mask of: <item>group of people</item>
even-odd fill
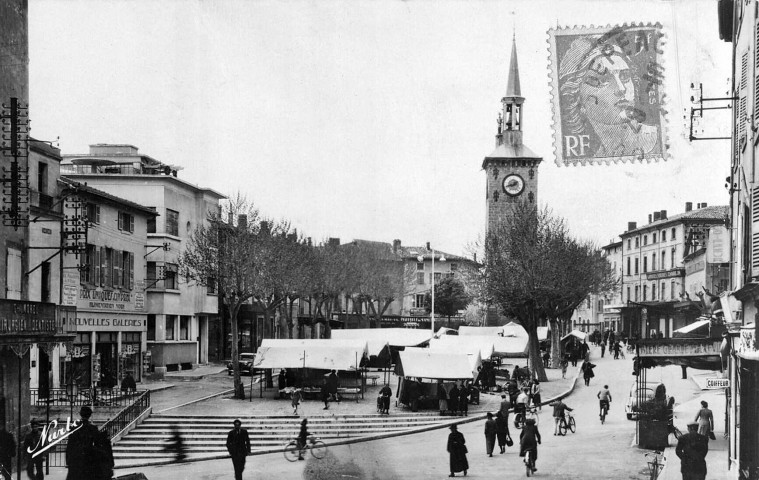
[[[438,381],[437,388],[437,394],[439,410],[441,415],[449,414],[467,416],[468,414],[468,406],[476,390],[477,401],[479,401],[479,392],[473,384],[469,383],[460,385],[455,382],[448,392],[442,381]]]

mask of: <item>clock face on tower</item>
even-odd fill
[[[516,174],[508,174],[504,179],[502,185],[504,193],[510,196],[516,196],[520,194],[524,191],[525,185],[524,179],[520,175]]]

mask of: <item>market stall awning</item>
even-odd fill
[[[563,341],[568,338],[571,337],[575,337],[581,341],[584,341],[586,338],[586,333],[583,332],[578,330],[572,330],[572,331],[560,339]]]
[[[494,336],[501,335],[503,331],[503,327],[499,326],[491,327],[487,327],[469,326],[463,325],[458,328],[459,335],[465,336],[476,335],[480,336],[485,335]]]
[[[423,378],[437,380],[460,380],[473,379],[475,375],[472,370],[476,360],[472,360],[466,353],[448,353],[434,352],[426,348],[408,348],[399,353],[399,363],[397,367],[397,374],[407,378]]]
[[[369,353],[375,356],[376,347],[384,343],[394,347],[402,347],[419,346],[429,341],[432,336],[430,331],[426,329],[386,328],[371,328],[367,329],[348,329],[332,330],[332,340],[348,340],[353,339],[366,340],[369,345]]]
[[[490,360],[494,352],[494,341],[497,337],[493,338],[488,336],[455,336],[445,335],[439,338],[430,340],[430,349],[434,351],[470,354],[479,354],[482,360]]]
[[[523,326],[514,322],[510,322],[502,327],[502,333],[504,337],[528,337],[528,333]]]
[[[284,347],[288,348],[293,347],[307,347],[348,348],[356,350],[360,352],[359,359],[365,355],[369,356],[369,349],[367,339],[262,339],[259,349],[263,347]]]
[[[263,346],[258,349],[253,367],[261,369],[274,368],[305,368],[346,371],[351,370],[358,370],[363,355],[364,349],[334,346],[312,346],[293,345],[289,346]]]

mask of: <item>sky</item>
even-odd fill
[[[63,154],[87,153],[90,143],[127,143],[161,162],[182,166],[179,178],[230,195],[243,192],[267,217],[289,220],[298,231],[318,242],[329,237],[423,244],[454,254],[466,254],[485,231],[485,177],[481,160],[493,150],[501,96],[505,95],[512,36],[516,37],[524,108],[524,144],[544,158],[539,170],[538,201],[566,220],[574,236],[604,245],[626,230],[628,220],[643,225],[654,210],[667,210],[669,216],[683,212],[686,202],[728,205],[729,140],[687,142],[691,82],[703,83],[705,97],[724,97],[730,88],[731,46],[719,39],[716,0],[407,1],[91,0],[29,0],[30,113],[34,138],[56,141]],[[660,22],[665,29],[664,66],[670,157],[666,162],[567,167],[554,164],[549,76],[548,29],[560,26],[612,26],[635,22]],[[716,112],[702,121],[707,134],[730,135],[730,112]]]

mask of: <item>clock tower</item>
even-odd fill
[[[487,232],[493,231],[510,222],[513,217],[513,209],[518,202],[525,201],[537,205],[538,167],[543,159],[522,144],[523,114],[523,106],[525,99],[521,94],[515,38],[513,40],[506,96],[502,98],[502,112],[498,115],[496,142],[495,150],[483,160],[482,167],[486,174],[486,222]]]

